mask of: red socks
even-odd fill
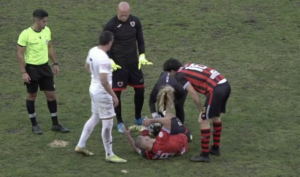
[[[209,154],[209,148],[210,144],[209,146],[210,138],[210,129],[201,129],[201,142],[202,152],[202,156],[207,157]]]
[[[210,138],[211,134],[210,129],[201,129],[201,140],[202,156],[206,157],[209,156],[210,148],[209,150],[210,142]],[[213,144],[212,149],[217,150],[219,149],[221,137],[222,127],[222,122],[213,122],[213,134],[212,132],[213,138]]]
[[[213,122],[213,147],[212,147],[214,150],[218,150],[220,145],[221,136],[222,128],[222,122]]]

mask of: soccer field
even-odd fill
[[[241,176],[300,177],[300,81],[299,77],[300,41],[300,0],[213,0],[209,1],[189,0],[128,0],[132,8],[132,14],[140,18],[143,26],[146,45],[146,57],[154,65],[142,67],[145,77],[146,90],[143,115],[151,116],[148,105],[149,95],[162,69],[163,62],[173,56],[183,62],[194,62],[210,66],[222,73],[231,83],[232,93],[228,103],[227,112],[223,117],[223,126],[220,157],[211,156],[211,163],[197,163],[188,161],[190,157],[200,152],[200,130],[197,122],[198,112],[192,100],[188,98],[185,105],[186,123],[194,138],[188,153],[170,160],[152,161],[144,159],[133,151],[123,135],[117,132],[115,119],[113,133],[113,150],[119,156],[128,160],[125,164],[105,163],[105,155],[101,137],[101,122],[95,129],[87,143],[88,149],[96,154],[92,157],[85,157],[74,152],[84,124],[91,114],[89,92],[90,77],[83,67],[89,49],[98,43],[98,35],[105,23],[115,15],[119,0],[31,0],[27,1],[15,0],[0,0],[0,50],[0,138],[1,142],[0,165],[0,177],[31,177],[38,176],[77,177],[94,176],[113,177],[117,176],[144,177],[220,176],[224,177]],[[67,134],[51,132],[51,120],[44,94],[39,92],[36,104],[37,119],[44,134],[39,136],[32,134],[30,121],[25,107],[26,89],[22,82],[17,56],[17,39],[22,30],[32,25],[32,11],[37,8],[44,8],[50,14],[48,25],[52,31],[54,47],[60,68],[60,75],[55,78],[56,85],[59,117],[61,123],[72,131]],[[122,96],[123,118],[127,126],[133,125],[134,112],[133,105],[133,89],[129,86]],[[55,140],[68,141],[68,146],[55,148],[48,145]],[[201,95],[202,104],[206,98]],[[137,136],[138,132],[131,135]]]

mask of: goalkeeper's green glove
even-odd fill
[[[111,60],[111,63],[112,71],[114,71],[118,69],[121,69],[122,67],[116,64],[113,59],[109,59]]]
[[[153,63],[148,61],[145,56],[145,54],[140,54],[139,59],[139,64],[138,69],[140,70],[141,69],[141,65],[153,65]]]

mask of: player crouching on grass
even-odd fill
[[[188,143],[191,137],[189,131],[181,122],[177,117],[170,112],[174,104],[173,100],[174,94],[174,88],[168,85],[167,85],[161,89],[158,94],[159,106],[159,110],[163,113],[165,109],[165,117],[152,119],[144,119],[143,124],[142,135],[137,137],[138,138],[134,141],[130,135],[130,130],[126,130],[125,126],[123,124],[123,131],[128,141],[134,150],[145,158],[150,160],[154,160],[170,158],[181,155],[188,151]],[[162,125],[162,127],[155,139],[151,138],[149,132],[147,128],[150,124],[155,124],[158,123]]]

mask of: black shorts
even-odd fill
[[[28,94],[29,93],[37,93],[39,87],[41,91],[55,91],[54,78],[54,76],[50,66],[49,66],[48,63],[41,65],[36,65],[26,64],[25,68],[31,80],[30,79],[30,83],[23,83],[26,85]]]
[[[144,88],[144,79],[142,71],[138,69],[138,63],[132,63],[134,64],[125,65],[121,65],[122,68],[117,70],[113,72],[112,81],[112,89],[115,91],[121,91],[126,89],[128,84],[130,86],[131,86],[135,88]]]
[[[171,128],[170,135],[174,135],[179,134],[181,133],[186,135],[189,142],[191,140],[190,137],[191,139],[190,134],[190,132],[182,123],[179,119],[180,118],[174,117],[172,118],[171,119]]]
[[[220,117],[220,114],[226,112],[226,104],[231,92],[231,87],[229,83],[227,82],[225,82],[225,83],[217,85],[214,89],[212,93],[207,95],[205,103],[202,114],[202,119],[210,119],[218,117]]]

